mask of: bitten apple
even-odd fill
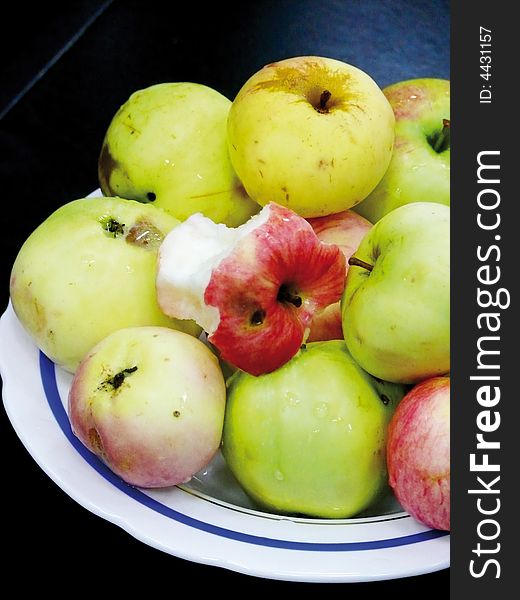
[[[337,245],[343,253],[347,261],[356,250],[363,238],[371,227],[371,223],[351,210],[347,210],[340,213],[308,220],[319,239],[323,242]],[[343,339],[341,310],[339,301],[330,305],[319,312],[313,317],[307,341],[321,341],[337,339]],[[346,269],[347,274],[349,266],[347,262]]]
[[[442,79],[427,78],[403,81],[393,84],[383,90],[394,111],[396,120],[394,149],[390,164],[383,178],[367,198],[354,208],[357,212],[375,223],[391,210],[411,202],[434,202],[450,205],[450,81]]]
[[[74,376],[69,395],[69,414],[73,431],[86,447],[96,454],[121,478],[132,485],[144,487],[165,487],[185,482],[210,462],[220,445],[224,414],[226,392],[224,379],[216,357],[200,340],[181,332],[161,327],[134,327],[119,330],[106,337],[85,356]]]
[[[416,383],[426,378],[447,373],[450,369],[450,208],[442,204],[428,203],[412,203],[396,209],[386,215],[372,227],[363,239],[358,249],[350,259],[345,289],[341,302],[344,338],[353,357],[369,373],[384,380],[405,383]]]
[[[231,161],[248,194],[262,206],[272,201],[290,208],[304,217],[318,217],[346,210],[363,200],[374,188],[385,173],[391,158],[394,136],[394,115],[391,107],[378,85],[362,70],[338,60],[316,56],[300,56],[268,64],[247,80],[232,103],[228,119],[228,144]]]
[[[433,528],[450,530],[450,379],[446,377],[437,377],[423,381],[412,388],[400,403],[389,425],[387,448],[387,459],[390,485],[400,503],[414,518]]]
[[[404,386],[386,383],[372,377],[360,368],[348,352],[343,340],[308,343],[289,362],[274,372],[257,377],[238,371],[228,381],[228,396],[224,427],[222,452],[230,468],[248,495],[262,507],[277,513],[294,513],[326,518],[347,518],[369,508],[387,490],[386,441],[388,423],[405,390]]]
[[[231,165],[226,142],[226,124],[231,101],[215,90],[200,84],[184,82],[158,84],[134,92],[114,116],[107,130],[98,162],[100,187],[106,196],[119,196],[145,202],[152,202],[181,221],[198,211],[216,221],[237,227],[261,208],[247,196]]]
[[[191,216],[166,237],[159,249],[157,280],[157,298],[162,309],[168,316],[194,320],[207,332],[209,341],[219,350],[222,359],[254,375],[269,372],[281,366],[295,354],[306,337],[311,320],[317,311],[339,300],[345,284],[345,257],[337,245],[321,243],[309,223],[289,209],[270,203],[246,223],[233,230],[217,224],[199,214]]]
[[[28,238],[20,250],[12,268],[10,290],[12,304],[19,320],[41,350],[56,363],[67,370],[73,372],[85,354],[98,342],[111,332],[124,327],[144,325],[156,325],[175,328],[197,335],[201,330],[194,323],[166,317],[158,306],[155,289],[156,260],[158,248],[167,233],[177,225],[178,221],[158,208],[117,198],[100,197],[74,200],[57,209]]]

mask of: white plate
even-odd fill
[[[186,486],[153,491],[137,489],[124,483],[80,443],[71,432],[66,411],[66,402],[71,375],[58,368],[37,349],[20,324],[10,304],[0,320],[0,370],[4,384],[3,398],[6,411],[19,437],[42,469],[69,495],[88,510],[120,526],[137,538],[153,547],[182,558],[267,578],[312,582],[352,582],[390,579],[432,572],[449,566],[450,537],[446,533],[425,528],[393,504],[380,507],[378,515],[346,520],[324,520],[281,517],[256,510],[237,485],[220,456]]]

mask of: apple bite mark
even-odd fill
[[[307,221],[289,209],[270,203],[259,214],[238,229],[227,229],[195,215],[174,229],[167,237],[160,250],[157,286],[159,304],[166,314],[195,319],[207,331],[209,340],[219,350],[223,359],[254,375],[270,372],[285,363],[298,351],[315,312],[340,299],[345,283],[345,257],[336,245],[321,243]],[[189,230],[191,243],[204,237],[200,253],[190,252],[190,266],[179,267],[183,251],[178,248]]]

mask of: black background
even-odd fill
[[[266,63],[291,56],[311,54],[333,57],[354,64],[369,73],[381,87],[403,79],[418,77],[450,77],[450,7],[448,1],[385,0],[346,1],[267,0],[211,3],[84,1],[13,6],[10,16],[3,15],[2,30],[0,104],[0,176],[2,195],[0,301],[7,306],[10,267],[22,243],[34,228],[59,206],[97,189],[97,160],[102,138],[113,114],[133,91],[161,81],[193,81],[209,85],[232,99],[244,81]],[[51,481],[28,455],[2,410],[1,429],[4,520],[2,547],[5,551],[3,581],[48,592],[63,583],[62,573],[69,573],[73,588],[95,593],[112,588],[119,591],[174,591],[179,583],[208,584],[212,590],[313,592],[316,585],[267,581],[180,560],[140,543],[121,529],[97,517],[75,503]],[[449,570],[422,576],[376,583],[327,586],[328,593],[395,593],[407,598],[426,591],[447,598],[449,587]],[[22,583],[13,574],[20,563],[30,568]],[[98,587],[101,574],[108,576],[108,583]]]

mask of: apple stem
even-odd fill
[[[326,106],[331,96],[331,92],[328,90],[324,90],[321,94],[320,96],[318,112],[323,113],[328,112],[327,106]]]
[[[450,143],[450,119],[443,119],[443,128],[441,132],[437,135],[434,141],[433,148],[435,152],[439,153],[444,150],[448,148]]]
[[[358,266],[363,268],[369,271],[370,273],[373,269],[373,265],[362,260],[354,256],[351,256],[348,261],[349,266]]]

